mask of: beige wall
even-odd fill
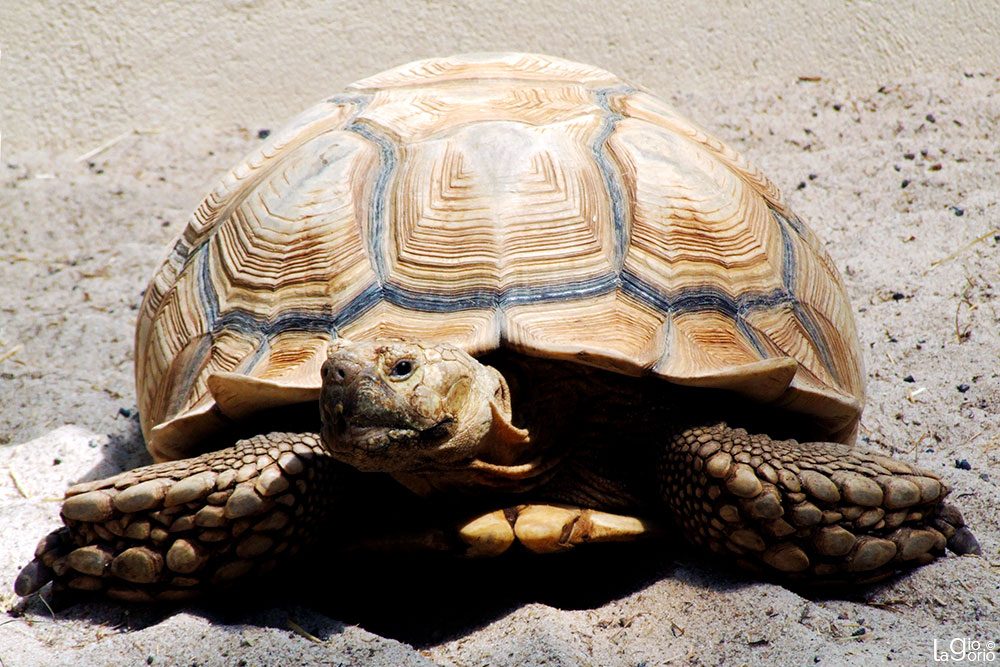
[[[706,2],[702,0],[624,2],[589,0],[570,2],[471,0],[354,0],[339,2],[276,0],[227,0],[220,2],[109,0],[0,0],[0,38],[3,47],[0,101],[3,112],[4,160],[22,150],[51,147],[85,151],[129,129],[179,131],[194,125],[271,127],[318,99],[367,74],[419,57],[474,50],[534,50],[602,66],[666,95],[689,86],[724,90],[750,77],[763,77],[791,81],[802,75],[836,78],[852,85],[872,85],[925,70],[1000,71],[1000,4],[995,0],[858,1],[842,0],[798,0]]]

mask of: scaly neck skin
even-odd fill
[[[412,473],[392,473],[395,479],[421,496],[447,491],[475,495],[523,495],[531,491],[531,500],[547,500],[617,511],[638,511],[654,480],[650,476],[652,465],[651,453],[676,429],[710,418],[715,403],[691,398],[692,392],[660,381],[629,377],[576,364],[498,353],[480,361],[498,370],[509,388],[512,417],[508,421],[517,432],[522,426],[529,435],[523,439],[498,437],[495,428],[490,430],[493,441],[485,443],[475,458],[462,461],[452,470]]]
[[[569,457],[602,444],[584,436],[589,429],[583,428],[592,417],[601,418],[591,413],[591,404],[608,397],[614,390],[606,386],[599,376],[610,375],[581,366],[499,353],[483,361],[497,378],[501,389],[492,405],[493,417],[491,427],[472,458],[458,462],[448,469],[423,472],[393,472],[393,478],[420,495],[455,491],[473,494],[523,494],[549,484]]]
[[[437,492],[461,490],[478,493],[510,493],[532,490],[552,476],[551,472],[558,464],[562,457],[541,446],[527,429],[514,424],[510,388],[503,374],[491,367],[485,366],[481,369],[489,379],[489,385],[497,387],[489,399],[490,426],[476,448],[474,456],[441,470],[422,472],[395,472],[392,477],[419,495],[429,495]]]

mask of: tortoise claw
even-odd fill
[[[35,559],[23,567],[15,580],[14,591],[18,596],[25,597],[37,592],[46,584],[54,579],[55,574],[52,569]]]
[[[971,531],[967,527],[963,526],[948,540],[947,545],[950,550],[959,555],[981,555],[982,551],[977,539]]]

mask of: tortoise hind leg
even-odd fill
[[[235,446],[190,459],[146,466],[103,480],[76,485],[69,490],[61,512],[66,525],[40,541],[34,560],[22,570],[15,583],[15,592],[25,597],[53,580],[53,593],[65,590],[104,592],[112,597],[131,600],[180,599],[196,596],[207,586],[265,572],[315,538],[311,527],[320,524],[332,490],[337,488],[339,479],[352,471],[325,454],[317,434],[269,433],[238,442]]]
[[[959,553],[979,553],[979,547],[957,509],[942,502],[949,490],[938,477],[900,461],[836,443],[802,443],[776,440],[720,425],[688,429],[675,434],[657,467],[660,494],[670,509],[676,523],[691,540],[752,569],[812,583],[877,580],[905,568],[927,563],[942,555],[946,546]]]

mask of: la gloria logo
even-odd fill
[[[946,640],[933,639],[933,657],[935,662],[964,662],[989,664],[997,662],[996,643],[992,641],[983,641],[962,637]]]

